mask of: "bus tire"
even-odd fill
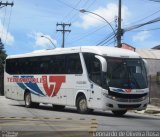
[[[24,101],[25,99],[25,107],[29,108],[33,107],[33,102],[31,100],[31,96],[30,92],[26,92],[25,97]]]
[[[60,105],[52,105],[53,109],[56,110],[63,110],[65,107],[66,106]]]
[[[87,101],[85,96],[83,95],[84,96],[79,96],[77,100],[77,104],[76,104],[78,112],[82,114],[90,113],[89,112],[90,110],[87,105]]]
[[[114,115],[119,117],[124,115],[127,111],[128,110],[112,110],[112,112]]]

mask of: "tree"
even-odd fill
[[[1,37],[0,39],[0,75],[3,74],[4,70],[3,71],[4,68],[3,63],[4,65],[4,60],[5,60],[7,55],[5,49],[4,50],[4,45],[1,40]]]

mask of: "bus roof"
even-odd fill
[[[64,48],[59,48],[44,50],[39,50],[28,53],[15,55],[11,55],[7,57],[7,59],[12,58],[16,58],[29,57],[40,56],[53,55],[64,54],[75,53],[84,52],[93,53],[104,56],[116,57],[131,58],[140,58],[140,56],[135,52],[125,49],[118,48],[114,47],[100,46],[82,46],[80,47]]]

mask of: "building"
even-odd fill
[[[138,53],[142,58],[146,59],[148,63],[149,73],[150,76],[156,76],[158,71],[159,73],[160,71],[160,45],[156,46],[151,49],[137,49],[128,44],[124,43],[123,42],[121,48],[122,48],[134,51]]]
[[[160,85],[158,76],[158,72],[160,72],[160,46],[157,46],[151,49],[136,49],[136,52],[143,58],[147,60],[148,65],[149,81],[150,95],[149,93],[150,99],[151,104],[153,104],[159,106],[160,104]]]
[[[136,52],[143,58],[147,60],[148,64],[149,71],[149,75],[154,76],[156,76],[158,71],[159,73],[160,71],[160,50],[152,49],[136,49]]]

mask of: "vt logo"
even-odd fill
[[[125,89],[126,92],[129,93],[133,90],[130,89]]]
[[[66,80],[66,77],[64,76],[49,76],[49,83],[54,83],[49,85],[48,86],[48,81],[47,76],[42,76],[43,82],[43,87],[48,96],[52,97],[57,95],[57,94],[59,91],[63,82],[64,84]]]

